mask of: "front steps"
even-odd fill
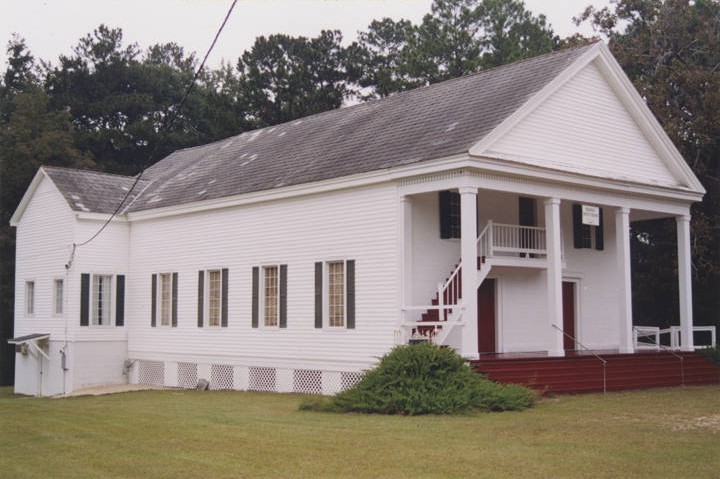
[[[528,357],[506,358],[497,356],[470,362],[478,372],[487,375],[489,379],[502,383],[511,383],[525,385],[543,394],[552,393],[586,393],[603,391],[603,365],[595,356],[579,355],[563,357]],[[683,384],[692,385],[720,384],[720,369],[699,353],[678,353],[683,359],[684,379],[679,358],[668,352],[644,352],[633,354],[605,354],[600,356],[608,362],[605,369],[606,391],[679,386]]]

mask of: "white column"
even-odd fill
[[[409,196],[402,196],[400,200],[400,258],[401,264],[400,268],[401,274],[401,306],[409,306],[413,304],[412,271],[413,262],[412,243],[412,202]],[[411,313],[401,312],[401,320],[409,320]]]
[[[459,188],[461,199],[461,257],[463,320],[466,324],[463,329],[462,354],[466,359],[478,359],[477,289],[477,254],[477,198],[478,188],[464,186]]]
[[[547,307],[548,328],[550,332],[551,342],[548,349],[549,356],[564,356],[564,337],[561,330],[563,326],[562,279],[561,223],[560,218],[560,200],[556,198],[551,198],[544,201],[545,214],[547,257],[547,270],[546,274],[547,296],[548,300]]]
[[[616,280],[617,282],[619,310],[619,348],[621,353],[632,353],[634,350],[632,330],[632,306],[631,283],[630,242],[630,234],[629,209],[625,208],[619,208],[616,212],[616,220],[617,274]]]
[[[691,258],[690,219],[690,215],[676,217],[677,229],[678,257],[679,304],[681,335],[681,350],[686,351],[694,351],[693,326],[692,293]]]

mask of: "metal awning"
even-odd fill
[[[38,344],[40,342],[46,340],[50,338],[50,334],[46,333],[35,333],[29,335],[21,336],[9,339],[7,340],[8,344],[18,345],[20,346],[25,345],[31,348],[38,353],[48,360],[50,359],[49,357]]]

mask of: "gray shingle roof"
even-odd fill
[[[329,179],[406,165],[467,152],[474,145],[592,47],[582,47],[549,54],[395,95],[384,99],[326,112],[276,126],[248,132],[210,144],[176,151],[144,172],[142,180],[151,182],[145,191],[130,207],[130,212],[177,205]],[[50,175],[63,177],[61,189],[68,199],[65,187],[72,187],[84,206],[92,211],[111,212],[121,199],[120,189],[132,182],[131,178],[80,172],[73,181],[65,175]],[[98,185],[83,185],[87,181]]]
[[[86,170],[78,170],[54,167],[42,167],[62,194],[72,209],[78,211],[111,214],[116,210],[125,197],[135,181],[135,177],[130,177],[105,173]],[[150,181],[141,179],[135,187],[132,194],[128,197],[123,208],[132,202]]]

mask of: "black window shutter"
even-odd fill
[[[355,329],[355,260],[346,260],[346,299],[347,311],[346,325],[348,329]]]
[[[172,273],[172,298],[171,321],[172,327],[177,327],[178,297],[178,273]]]
[[[125,275],[116,275],[116,300],[115,323],[116,326],[124,326],[124,311],[125,289]]]
[[[198,271],[198,302],[197,319],[198,327],[203,327],[204,301],[204,271]]]
[[[279,300],[279,328],[287,328],[287,265],[280,265],[280,269]]]
[[[228,281],[229,271],[227,268],[223,268],[221,272],[221,286],[222,290],[221,292],[222,296],[221,311],[221,327],[228,327]]]
[[[519,226],[537,226],[536,213],[536,202],[534,198],[523,197],[521,195],[518,199],[518,206]]]
[[[323,307],[322,303],[323,299],[323,262],[316,262],[315,265],[315,328],[322,328],[323,324]]]
[[[604,242],[603,213],[603,209],[599,207],[599,225],[595,229],[595,250],[604,250]]]
[[[252,267],[252,301],[251,324],[252,328],[258,328],[259,322],[259,267]]]
[[[80,299],[81,303],[80,308],[80,326],[88,326],[89,324],[90,280],[90,274],[81,274],[81,290]]]
[[[439,201],[439,210],[440,232],[440,237],[443,239],[451,238],[450,204],[451,192],[449,191],[441,191],[438,193]]]
[[[151,327],[156,327],[157,309],[157,274],[152,274],[151,279]]]
[[[572,204],[573,224],[573,240],[574,248],[579,249],[584,247],[583,235],[582,212],[582,206],[579,204]]]

